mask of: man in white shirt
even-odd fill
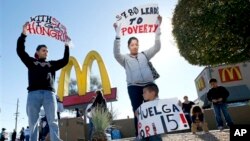
[[[29,141],[30,137],[30,130],[28,125],[27,127],[24,131],[25,139],[25,141]]]

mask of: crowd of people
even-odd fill
[[[44,141],[48,135],[52,141],[61,141],[59,133],[58,120],[60,118],[60,114],[63,110],[62,103],[56,95],[54,86],[55,78],[55,72],[67,65],[69,58],[69,47],[67,43],[65,43],[64,58],[54,61],[47,61],[48,49],[46,45],[38,45],[34,57],[29,56],[25,49],[25,42],[27,35],[27,22],[23,27],[22,32],[17,42],[17,53],[21,60],[28,69],[28,98],[26,107],[29,121],[29,125],[26,129],[22,128],[20,135],[20,141],[38,141]],[[157,86],[150,66],[149,65],[149,60],[155,56],[161,50],[161,43],[160,34],[161,36],[160,26],[162,21],[162,17],[158,16],[157,21],[159,25],[155,33],[155,42],[154,46],[142,52],[139,52],[139,42],[138,38],[134,37],[129,38],[128,43],[129,54],[122,54],[120,51],[120,44],[121,40],[120,35],[120,28],[118,24],[113,24],[116,34],[113,51],[114,57],[120,65],[124,68],[126,73],[127,89],[134,115],[135,136],[138,137],[137,118],[137,109],[142,103],[150,101],[159,100],[158,96],[159,90]],[[222,112],[229,127],[233,125],[233,122],[227,110],[226,100],[230,93],[223,87],[217,85],[217,80],[213,78],[209,81],[211,88],[207,94],[207,99],[212,103],[218,129],[223,131],[223,124],[221,114]],[[191,132],[194,134],[197,132],[197,128],[202,128],[204,132],[209,132],[208,126],[204,117],[203,109],[188,99],[188,96],[184,96],[184,102],[180,102],[180,104],[190,127]],[[92,140],[94,128],[91,111],[93,111],[96,107],[100,107],[107,111],[107,104],[105,99],[101,90],[97,90],[95,95],[91,100],[85,111],[85,115],[88,119],[89,127],[88,140]],[[136,140],[155,141],[160,141],[162,140],[160,135],[156,135],[142,139],[136,138]],[[45,115],[47,115],[40,120],[41,130],[38,126],[39,113],[41,107],[44,107]],[[76,107],[76,117],[80,117],[84,114]],[[1,141],[5,139],[5,128],[3,128],[1,134]],[[16,140],[16,132],[14,129],[12,140]]]
[[[212,104],[215,117],[216,121],[217,128],[221,131],[223,130],[224,126],[222,118],[222,113],[227,124],[226,125],[230,128],[234,124],[228,111],[227,104],[226,102],[229,95],[229,91],[224,87],[217,84],[217,80],[215,78],[211,78],[213,79],[210,79],[209,84],[211,85],[211,89],[209,90],[207,94],[207,98]],[[182,109],[188,122],[190,127],[191,127],[191,131],[194,135],[197,131],[197,128],[202,128],[204,132],[208,132],[208,126],[204,118],[204,112],[203,114],[204,109],[193,102],[188,100],[188,96],[184,96],[184,101],[185,102],[181,103]]]
[[[17,141],[15,140],[22,141],[30,141],[29,137],[30,135],[30,131],[28,125],[26,129],[25,130],[23,126],[18,136],[17,133],[15,129],[13,131],[11,134],[10,141]],[[2,128],[2,132],[0,134],[0,141],[5,141],[9,139],[8,137],[9,137],[8,133],[4,131],[6,131],[6,128]]]

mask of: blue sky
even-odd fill
[[[74,48],[70,49],[70,55],[75,57],[81,64],[89,51],[95,50],[101,54],[109,74],[112,87],[118,87],[118,101],[113,103],[113,107],[117,112],[119,118],[125,118],[128,116],[132,117],[132,111],[130,107],[130,101],[127,92],[125,72],[123,68],[117,63],[113,56],[113,44],[115,33],[112,25],[115,21],[115,16],[120,12],[131,7],[148,4],[148,0],[142,0],[138,1],[130,0],[123,1],[121,0],[113,1],[109,0],[101,1],[93,0],[88,2],[81,0],[70,1],[54,0],[35,1],[31,0],[11,0],[2,0],[0,3],[0,41],[0,106],[1,110],[0,115],[0,128],[5,127],[9,131],[14,130],[14,115],[16,108],[16,102],[19,97],[19,108],[20,116],[18,121],[18,132],[22,126],[27,126],[26,106],[27,90],[26,90],[28,82],[27,69],[20,60],[16,53],[16,42],[22,30],[23,24],[32,16],[43,14],[55,17],[67,27],[68,33],[74,44]],[[161,28],[162,32],[161,40],[162,42],[162,48],[158,54],[152,59],[153,64],[161,76],[156,82],[159,86],[160,90],[160,98],[166,98],[177,97],[182,100],[184,95],[188,95],[190,100],[196,99],[197,95],[194,80],[204,67],[193,66],[188,63],[184,58],[180,56],[171,32],[172,28],[171,22],[172,14],[176,4],[177,0],[156,0],[151,2],[158,4],[163,19]],[[32,57],[38,44],[47,44],[49,51],[49,55],[48,60],[53,59],[59,59],[63,56],[64,44],[54,39],[42,36],[34,35],[29,35],[26,40],[26,50]],[[140,51],[151,47],[154,43],[154,34],[139,34],[141,35],[134,35],[140,39]],[[121,41],[122,45],[121,52],[128,53],[126,42],[129,36],[124,36]],[[92,70],[98,75],[97,71],[95,62]],[[57,77],[59,77],[60,72],[57,72]],[[72,71],[72,77],[75,77]]]

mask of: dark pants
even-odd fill
[[[30,137],[30,135],[25,135],[25,141],[29,141]]]
[[[89,118],[88,131],[88,140],[91,141],[92,139],[94,127],[93,123],[92,118]]]
[[[49,134],[49,125],[47,123],[46,125],[43,129],[42,127],[42,141],[45,141],[46,136]]]
[[[57,116],[59,120],[60,118],[60,112],[57,112]]]
[[[161,135],[153,135],[155,136],[151,136],[146,138],[141,139],[140,141],[162,141]]]
[[[191,116],[190,114],[185,113],[185,117],[188,123],[190,128],[191,128],[192,121]]]
[[[222,103],[218,104],[213,104],[214,111],[217,124],[217,127],[223,127],[223,121],[221,116],[221,112],[222,112],[226,121],[227,125],[228,127],[229,125],[229,127],[233,125],[232,119],[231,118],[229,114],[227,109],[227,105],[225,103]]]
[[[128,91],[131,103],[133,110],[133,112],[135,112],[139,106],[143,103],[143,88],[145,87],[141,86],[128,86]],[[136,136],[138,135],[138,131],[137,124],[138,121],[136,117],[134,117],[134,124],[136,132]]]

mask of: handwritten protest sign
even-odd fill
[[[151,33],[156,32],[157,29],[159,25],[157,22],[157,18],[159,14],[159,9],[157,4],[152,4],[148,5],[140,6],[133,7],[127,10],[123,11],[116,16],[117,24],[120,28],[120,35],[125,35],[141,33]]]
[[[176,98],[170,98],[172,99],[168,99],[156,100],[144,103],[137,109],[138,119],[138,132],[139,134],[142,138],[151,136],[164,133],[176,131],[181,130],[189,129],[189,126],[184,114],[181,108],[178,104],[178,99]]]
[[[27,26],[27,30],[29,34],[37,34],[47,36],[54,38],[63,42],[68,42],[71,40],[67,34],[67,31],[65,26],[60,23],[57,19],[51,16],[45,15],[38,15],[30,18],[29,24]]]

